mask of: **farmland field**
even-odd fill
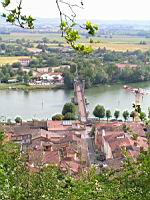
[[[16,62],[19,62],[17,61],[21,58],[29,58],[26,56],[15,56],[17,57],[13,56],[15,57],[0,57],[0,66],[4,65],[5,64],[12,64]]]
[[[89,39],[82,37],[79,41],[79,42],[84,44],[91,45],[94,49],[99,48],[104,48],[104,47],[109,50],[119,51],[123,51],[123,52],[128,50],[130,51],[139,50],[146,51],[150,49],[150,38],[138,37],[132,37],[121,35],[123,36],[113,36],[112,38],[98,37],[94,37],[92,38],[94,42],[91,44],[89,44]],[[45,37],[48,38],[50,43],[47,45],[51,47],[56,47],[59,45],[55,43],[53,43],[53,41],[64,42],[65,44],[65,39],[60,36],[62,35],[58,33],[58,34],[53,33],[49,34],[45,34],[29,33],[13,33],[9,35],[0,35],[0,36],[4,41],[6,40],[12,42],[12,40],[21,39],[23,39],[30,40],[33,45],[36,46],[35,40],[36,41],[41,40]],[[147,43],[145,45],[141,45],[140,42],[143,41]]]
[[[123,43],[112,43],[109,42],[105,43],[98,43],[88,44],[90,45],[94,48],[92,49],[103,48],[105,47],[107,50],[116,51],[120,51],[124,52],[128,50],[131,51],[139,50],[144,51],[146,51],[150,49],[150,46],[148,45],[133,44]]]
[[[61,37],[61,34],[45,34],[29,33],[14,33],[10,34],[0,35],[0,37],[4,40],[8,40],[12,41],[11,40],[21,39],[25,38],[23,39],[29,40],[33,42],[39,40],[43,40],[41,39],[45,37],[47,38],[51,41],[52,41],[56,40],[60,42],[65,41],[64,38]]]

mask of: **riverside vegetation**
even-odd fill
[[[76,75],[76,69],[78,69],[78,74],[80,78],[85,80],[85,83],[87,88],[100,84],[125,83],[135,82],[146,81],[150,80],[150,51],[144,52],[138,50],[131,52],[130,51],[122,52],[106,50],[106,48],[101,49],[99,48],[93,51],[90,55],[86,55],[78,54],[70,49],[65,48],[62,43],[56,43],[57,47],[53,47],[49,46],[49,42],[50,42],[48,38],[44,38],[41,40],[35,42],[37,43],[31,43],[27,40],[23,39],[18,39],[13,41],[13,44],[10,44],[8,40],[1,40],[0,49],[1,58],[8,56],[8,57],[15,56],[19,58],[18,56],[28,56],[32,59],[28,67],[31,70],[27,73],[22,71],[21,65],[19,62],[15,62],[12,64],[6,64],[1,66],[0,71],[0,79],[2,83],[7,83],[9,79],[16,78],[19,83],[27,84],[33,77],[33,72],[38,68],[45,67],[49,67],[49,71],[51,71],[51,67],[63,65],[71,65],[70,69],[65,69],[61,70],[64,74],[64,83],[66,88],[72,88],[75,75]],[[125,67],[127,68],[121,69],[117,68],[116,63],[127,63],[129,66],[134,64],[138,66],[135,68]],[[33,46],[42,51],[38,55],[34,55],[29,49]]]

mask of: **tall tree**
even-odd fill
[[[129,113],[126,109],[123,113],[123,117],[126,122],[129,117]]]
[[[133,120],[133,122],[136,116],[136,112],[134,111],[133,110],[130,114],[130,116]]]
[[[148,118],[150,118],[150,107],[148,107]]]
[[[119,110],[115,110],[114,115],[114,116],[117,121],[120,115],[120,111]]]
[[[75,115],[76,109],[74,104],[72,103],[66,103],[63,108],[62,113],[62,115],[65,115],[67,113],[71,113]]]
[[[111,117],[111,111],[110,110],[106,110],[106,113],[107,123],[108,121]]]
[[[143,111],[142,113],[141,111],[140,116],[141,121],[144,121],[145,117],[146,119],[146,115]]]
[[[105,110],[104,106],[100,105],[97,105],[94,110],[93,113],[94,116],[99,118],[99,121],[100,119],[105,117]]]

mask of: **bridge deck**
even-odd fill
[[[75,86],[76,95],[78,104],[80,118],[81,122],[86,122],[87,120],[86,105],[85,101],[85,97],[83,93],[83,89],[81,84],[77,83]]]

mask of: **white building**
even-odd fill
[[[62,73],[57,73],[51,72],[49,73],[45,73],[40,76],[40,79],[51,82],[56,82],[63,83],[64,82],[64,78]]]
[[[19,58],[19,63],[20,61],[21,65],[25,67],[29,65],[31,61],[31,59],[29,58],[21,58],[20,60]]]

